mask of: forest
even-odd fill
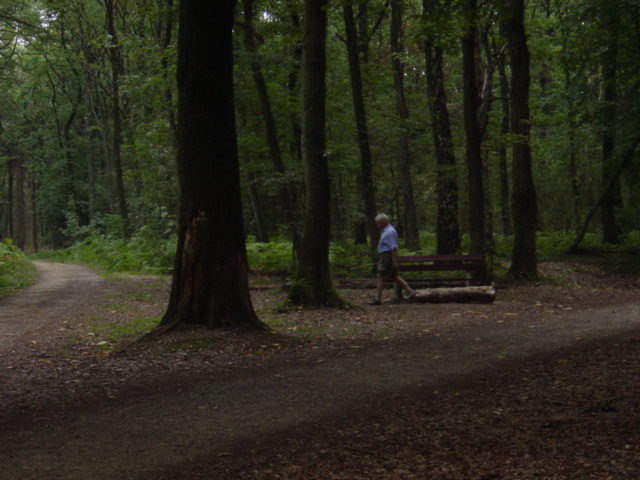
[[[549,236],[576,252],[583,244],[637,245],[640,226],[637,147],[640,98],[640,5],[634,0],[531,0],[527,2],[492,0],[341,0],[321,3],[326,20],[326,141],[325,150],[331,219],[319,227],[330,232],[332,248],[361,252],[364,259],[377,240],[373,217],[380,211],[390,214],[408,251],[436,253],[469,251],[492,256],[503,245],[513,277],[536,278],[536,237]],[[10,238],[20,249],[31,252],[83,245],[101,256],[109,244],[124,245],[124,256],[137,248],[147,267],[166,272],[172,269],[180,204],[176,160],[178,146],[177,89],[178,4],[172,0],[0,0],[0,238]],[[301,0],[241,0],[235,5],[233,35],[234,100],[244,225],[250,260],[275,249],[288,260],[309,250],[301,246],[313,185],[323,174],[305,182],[302,131],[304,6]]]

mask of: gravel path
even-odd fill
[[[557,316],[547,321],[503,327],[490,322],[483,328],[448,337],[428,336],[410,343],[377,350],[354,351],[353,357],[331,359],[312,366],[286,367],[264,376],[202,383],[184,392],[156,395],[119,402],[93,413],[70,414],[65,420],[38,424],[9,437],[0,435],[0,477],[4,480],[50,479],[81,480],[133,479],[146,477],[167,467],[204,456],[220,454],[243,440],[298,427],[303,428],[380,398],[391,397],[398,391],[441,385],[461,377],[477,374],[522,358],[556,350],[600,337],[622,333],[640,326],[640,303]],[[19,350],[20,344],[57,325],[66,312],[83,306],[99,288],[100,280],[84,268],[72,266],[37,263],[42,278],[37,285],[0,303],[0,355]]]

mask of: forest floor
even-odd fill
[[[4,480],[45,480],[342,479],[506,480],[511,479],[640,479],[640,277],[626,274],[624,260],[615,264],[579,259],[541,264],[547,281],[500,289],[494,305],[365,305],[371,291],[340,291],[359,309],[276,312],[284,294],[279,288],[253,290],[254,304],[273,332],[257,333],[195,329],[174,332],[154,341],[128,343],[156,321],[166,305],[167,278],[120,275],[102,279],[83,267],[36,262],[41,277],[34,286],[0,301],[0,479]]]

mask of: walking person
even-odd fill
[[[381,213],[375,217],[376,224],[381,233],[377,249],[380,256],[377,269],[377,289],[376,294],[369,304],[374,305],[381,305],[385,282],[395,282],[404,290],[408,292],[410,301],[415,298],[416,293],[399,274],[397,258],[399,248],[397,231],[390,223],[388,215]]]

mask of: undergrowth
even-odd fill
[[[35,269],[23,253],[8,240],[0,241],[0,296],[6,295],[16,289],[31,285],[35,279]]]
[[[92,234],[67,249],[40,253],[35,257],[70,263],[81,263],[106,272],[121,272],[162,274],[171,273],[176,245],[175,236],[158,235],[151,230],[143,228],[129,240],[117,239],[107,235]],[[277,276],[288,279],[294,276],[296,264],[290,241],[280,238],[274,238],[266,243],[256,242],[251,236],[246,244],[249,267],[256,275]],[[333,276],[337,278],[354,278],[370,276],[374,270],[375,260],[371,258],[368,246],[354,244],[351,240],[331,243],[329,256]],[[581,245],[581,252],[589,255],[613,257],[617,255],[637,256],[640,251],[640,231],[634,231],[623,236],[620,245],[608,245],[601,242],[596,234],[587,234]],[[560,260],[567,258],[565,252],[574,240],[573,234],[565,232],[540,232],[537,237],[538,257],[540,261]],[[510,261],[513,238],[496,235],[492,249],[496,274],[505,274]],[[400,255],[432,255],[436,253],[436,234],[431,232],[421,232],[421,249],[411,251],[401,247]],[[468,252],[468,236],[462,238],[462,253]]]

